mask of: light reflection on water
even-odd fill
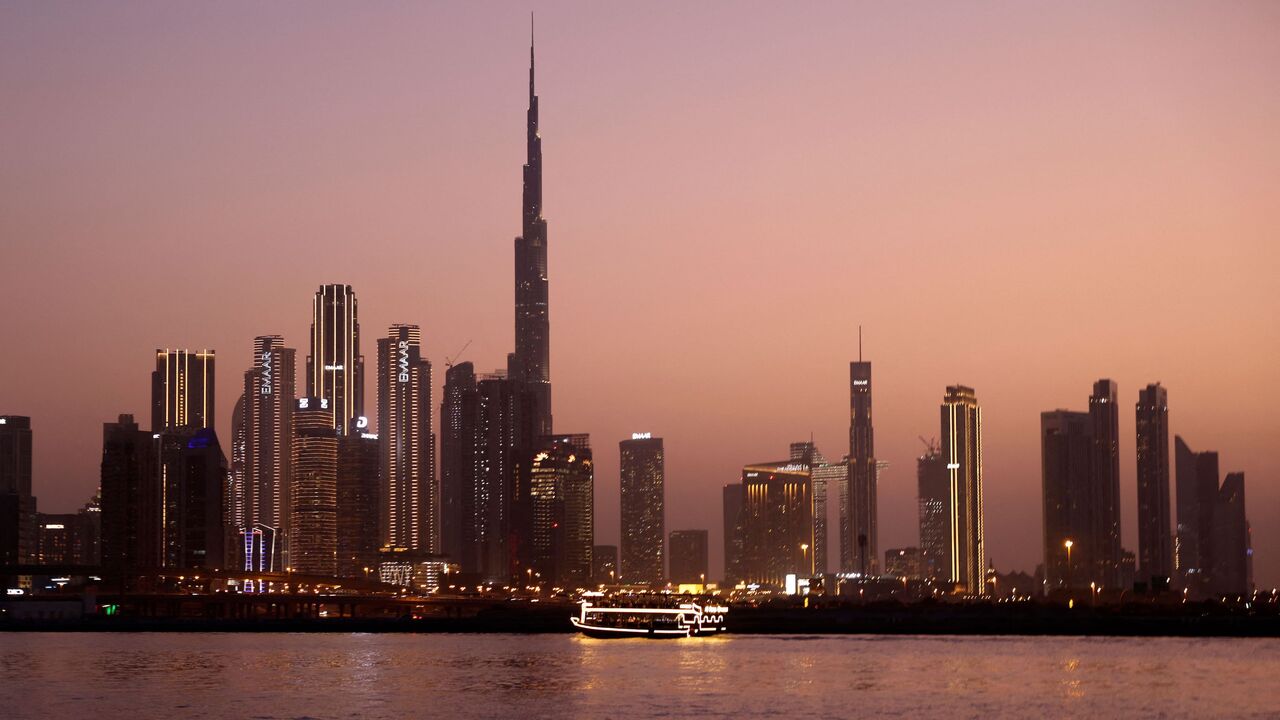
[[[849,637],[720,637],[672,641],[587,639],[579,636],[246,634],[143,634],[0,634],[0,713],[7,717],[242,717],[275,718],[509,717],[536,718],[689,716],[742,717],[755,715],[1013,717],[1073,716],[1134,717],[1274,716],[1280,709],[1275,679],[1280,676],[1280,640],[1173,639]]]

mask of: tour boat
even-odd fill
[[[622,604],[611,606],[598,606],[588,599],[583,599],[578,614],[570,618],[572,625],[588,637],[603,638],[636,637],[659,638],[687,638],[723,632],[728,608],[724,606],[707,605],[703,606],[693,602],[683,602],[673,607],[644,607],[640,603]]]

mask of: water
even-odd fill
[[[735,718],[780,714],[798,717],[1280,717],[1280,640],[807,636],[736,636],[672,641],[594,640],[570,635],[92,634],[0,634],[0,716],[11,718],[410,718],[425,717],[616,718],[690,716]]]

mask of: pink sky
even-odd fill
[[[880,487],[881,549],[916,543],[914,460],[924,437],[938,435],[938,406],[947,383],[975,386],[985,414],[987,542],[999,567],[1032,570],[1041,557],[1038,413],[1059,407],[1085,409],[1092,380],[1107,376],[1120,383],[1125,547],[1136,550],[1133,407],[1139,387],[1159,379],[1169,388],[1171,428],[1195,448],[1220,450],[1223,471],[1245,471],[1259,585],[1280,584],[1280,428],[1274,372],[1280,347],[1280,41],[1277,3],[863,4],[650,3],[631,7],[587,2],[535,4],[550,246],[552,361],[557,431],[591,433],[596,451],[598,542],[617,542],[617,441],[644,430],[667,439],[668,529],[710,528],[715,572],[719,570],[720,486],[738,480],[742,464],[784,457],[788,442],[813,436],[829,457],[847,452],[847,376],[861,323],[874,367],[877,455],[892,464]],[[154,347],[213,347],[218,353],[220,434],[225,434],[254,335],[280,333],[305,356],[311,294],[321,282],[352,283],[359,297],[367,363],[389,322],[419,323],[440,382],[446,358],[471,339],[466,357],[482,369],[501,366],[513,343],[511,239],[519,232],[529,6],[504,4],[138,3],[123,5],[9,2],[0,9],[0,339],[0,411],[34,417],[37,496],[47,512],[78,508],[97,485],[102,423],[125,411],[146,419]]]

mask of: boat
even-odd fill
[[[622,604],[598,604],[588,597],[581,601],[577,615],[570,617],[571,624],[586,636],[596,638],[642,637],[657,639],[672,639],[704,636],[724,632],[728,608],[720,605],[702,605],[696,602],[680,602],[673,606],[649,607],[649,603],[633,602]]]

